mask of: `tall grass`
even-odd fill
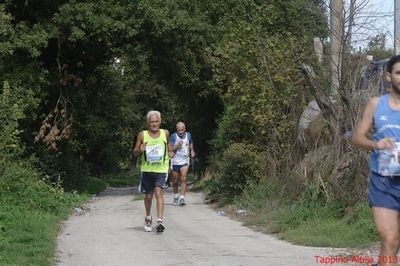
[[[85,197],[70,193],[65,193],[59,182],[52,184],[44,174],[40,173],[33,165],[37,166],[41,164],[32,156],[27,155],[27,150],[20,139],[20,135],[23,131],[20,127],[20,121],[26,118],[26,114],[32,112],[39,102],[31,91],[12,83],[4,81],[0,95],[0,230],[0,265],[38,265],[42,266],[51,265],[55,249],[55,241],[61,220],[66,218],[72,206],[79,205]]]
[[[357,204],[352,208],[345,208],[345,205],[338,202],[330,202],[318,197],[313,199],[307,198],[307,201],[299,199],[295,201],[289,200],[283,192],[282,186],[275,184],[258,184],[260,185],[250,187],[244,191],[243,196],[236,200],[235,205],[239,208],[246,209],[249,214],[246,218],[244,223],[247,225],[256,226],[270,233],[276,233],[281,238],[296,244],[312,246],[335,247],[357,247],[369,245],[379,240],[379,237],[375,229],[371,209],[366,202]],[[302,197],[308,197],[306,192]]]
[[[0,259],[1,265],[50,265],[55,251],[55,237],[58,231],[60,217],[56,215],[42,212],[40,213],[18,206],[8,206],[0,205],[0,219],[1,227],[0,252]]]
[[[55,251],[55,243],[57,234],[62,220],[66,218],[73,206],[79,206],[86,197],[72,193],[65,193],[59,184],[50,184],[33,169],[28,166],[15,163],[9,163],[0,175],[0,265],[52,265]]]

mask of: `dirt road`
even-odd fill
[[[329,256],[327,249],[312,248],[297,246],[278,240],[273,237],[256,232],[225,216],[204,204],[201,193],[189,193],[186,198],[187,205],[183,207],[171,205],[173,195],[169,189],[165,194],[165,232],[161,234],[154,232],[144,232],[144,209],[142,200],[134,200],[134,188],[126,188],[114,189],[110,188],[106,190],[104,194],[87,204],[87,210],[81,215],[72,215],[64,224],[63,229],[58,238],[57,265],[80,266],[100,265],[109,266],[145,265],[150,266],[181,265],[211,265],[222,266],[292,265],[303,266],[318,265],[314,256]],[[153,220],[156,215],[153,201]]]

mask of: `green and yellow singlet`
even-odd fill
[[[151,138],[147,130],[143,130],[143,136],[144,138],[143,143],[145,143],[145,151],[142,155],[141,162],[141,171],[143,172],[164,173],[168,173],[169,163],[167,140],[165,130],[160,129],[160,134],[158,138]]]

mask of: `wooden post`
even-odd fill
[[[341,76],[342,50],[343,51],[344,27],[343,0],[330,0],[330,36],[331,48],[330,52],[331,70],[331,95],[333,96],[337,95],[340,84]]]

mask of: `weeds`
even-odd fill
[[[116,187],[136,186],[139,182],[139,175],[137,171],[133,171],[132,170],[128,171],[122,171],[116,174],[106,176],[102,177],[102,181],[103,179],[109,186]]]
[[[61,220],[66,218],[73,206],[79,205],[86,198],[77,194],[64,192],[62,188],[57,184],[51,185],[33,169],[26,165],[10,163],[3,171],[0,178],[0,261],[6,265],[50,265],[55,251],[55,240]]]
[[[303,193],[301,193],[301,197],[294,201],[289,199],[283,192],[284,187],[277,183],[264,183],[262,184],[249,186],[244,192],[242,196],[235,201],[235,205],[239,208],[243,208],[247,210],[249,214],[244,221],[245,225],[251,226],[255,226],[269,233],[273,233],[278,234],[280,238],[287,240],[293,243],[312,246],[349,247],[365,246],[379,240],[372,217],[371,210],[367,203],[359,203],[354,208],[346,209],[346,205],[340,202],[327,201],[321,188],[310,184],[303,184]]]

